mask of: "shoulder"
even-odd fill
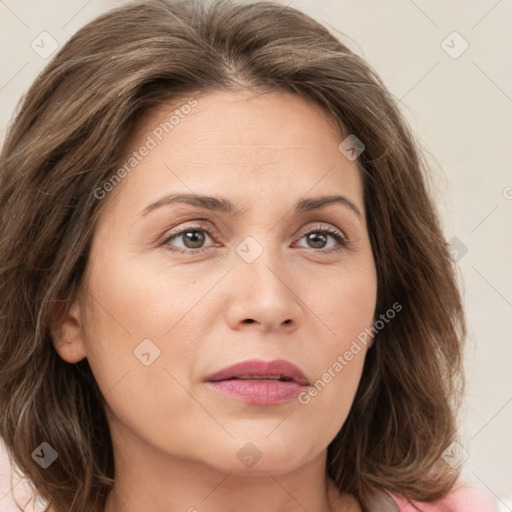
[[[474,489],[460,486],[455,489],[442,499],[431,503],[415,502],[414,506],[403,499],[396,496],[391,496],[397,505],[400,512],[492,512],[496,511],[490,500],[481,493]]]

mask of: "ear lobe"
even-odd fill
[[[80,306],[76,300],[70,307],[65,303],[57,302],[52,305],[51,310],[50,332],[53,344],[60,357],[65,361],[69,363],[76,363],[86,357],[86,346],[83,337]]]

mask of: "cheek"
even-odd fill
[[[190,336],[186,336],[183,330],[187,322],[182,322],[172,328],[186,313],[187,304],[174,297],[174,293],[164,293],[165,287],[163,281],[150,278],[146,274],[118,265],[108,273],[92,272],[89,281],[90,293],[89,310],[86,332],[87,357],[96,381],[111,413],[123,424],[133,426],[142,437],[155,429],[169,436],[175,426],[177,409],[186,415],[196,415],[195,404],[185,390],[188,386],[187,365],[176,365],[176,359],[182,363],[187,353],[190,358]],[[151,418],[151,427],[147,418]]]
[[[189,365],[176,365],[176,361],[194,359],[193,352],[200,349],[201,331],[206,321],[206,315],[197,316],[205,309],[201,300],[219,279],[215,276],[202,276],[200,280],[192,268],[176,273],[157,265],[148,268],[134,258],[106,250],[92,256],[87,285],[89,293],[86,335],[87,357],[101,391],[106,395],[115,385],[117,390],[122,387],[116,383],[123,379],[123,388],[127,388],[127,381],[140,381],[140,386],[129,396],[134,399],[136,391],[168,388],[171,377],[163,369],[167,369],[181,382],[188,382]],[[191,318],[199,320],[191,325]]]
[[[315,312],[325,327],[321,330],[327,335],[318,337],[319,351],[317,371],[313,385],[308,394],[304,396],[303,403],[310,403],[315,409],[331,411],[331,425],[342,425],[350,408],[360,380],[366,354],[371,338],[369,329],[373,324],[376,303],[377,279],[373,259],[368,259],[364,264],[358,265],[339,273],[339,277],[329,286],[324,286],[324,293],[310,298],[312,304],[316,304]]]
[[[373,324],[377,295],[377,278],[372,258],[359,264],[343,270],[324,287],[324,293],[316,298],[315,304],[319,304],[319,314],[324,316],[326,325],[330,328],[331,339],[334,339],[337,350],[343,350],[352,339]]]

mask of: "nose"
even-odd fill
[[[233,291],[229,308],[227,314],[227,321],[232,329],[258,329],[262,331],[271,331],[282,330],[288,332],[294,331],[299,325],[303,312],[301,304],[299,281],[298,277],[280,261],[279,256],[266,249],[262,254],[250,264],[241,258],[236,258],[235,267],[232,272]]]

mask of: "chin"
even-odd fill
[[[284,440],[277,437],[273,440],[271,439],[275,432],[266,438],[247,440],[234,440],[234,447],[232,450],[228,449],[224,451],[222,461],[223,471],[232,472],[239,475],[266,476],[270,473],[274,475],[285,474],[292,472],[307,463],[309,459],[307,452],[299,451],[300,442],[292,438]],[[233,457],[226,457],[226,453],[233,453]],[[312,458],[318,454],[314,454],[310,457]],[[215,462],[219,463],[221,459],[219,459]]]

